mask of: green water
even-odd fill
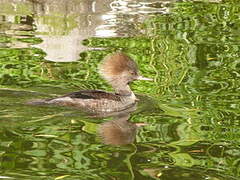
[[[153,13],[148,16],[135,14],[133,25],[126,26],[129,38],[122,33],[116,37],[85,36],[76,47],[83,47],[74,62],[70,62],[72,56],[71,47],[62,54],[63,49],[59,50],[61,56],[57,57],[59,43],[66,44],[72,40],[77,39],[76,35],[56,43],[54,47],[56,52],[52,53],[48,48],[39,48],[47,40],[54,43],[53,37],[66,36],[86,25],[85,19],[99,16],[98,12],[93,16],[88,17],[83,6],[86,1],[76,0],[66,4],[50,3],[46,1],[26,1],[22,2],[0,1],[0,141],[0,178],[11,178],[28,180],[49,179],[62,179],[67,180],[84,179],[127,179],[146,180],[150,179],[173,180],[231,180],[240,178],[240,53],[240,5],[238,1],[225,0],[221,1],[175,2],[163,3],[159,2],[149,3],[149,7],[160,8],[164,7],[168,9],[168,13]],[[134,82],[131,87],[140,99],[137,109],[129,114],[124,115],[125,120],[122,125],[119,117],[90,117],[76,109],[60,107],[35,107],[24,104],[31,99],[49,98],[82,89],[98,89],[111,90],[110,86],[105,83],[97,73],[97,65],[107,54],[117,50],[121,50],[133,58],[138,64],[141,72],[144,76],[154,78],[154,82]],[[127,129],[127,134],[123,135],[123,141],[104,137],[103,127],[111,128],[112,120]],[[63,56],[67,62],[52,62]],[[117,17],[123,20],[127,19],[124,15]],[[115,141],[115,145],[110,144]],[[137,21],[142,18],[141,22]]]

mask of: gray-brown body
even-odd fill
[[[115,93],[111,93],[98,90],[85,90],[77,92],[76,92],[59,97],[51,99],[47,99],[42,101],[35,101],[35,104],[50,104],[64,106],[70,106],[74,107],[79,108],[86,111],[96,113],[100,113],[98,112],[104,113],[120,111],[124,110],[133,106],[136,102],[136,98],[134,94],[132,93],[128,95],[119,95]],[[32,103],[34,104],[34,100]]]
[[[151,79],[140,76],[138,71],[137,64],[128,56],[122,53],[118,52],[104,58],[103,62],[99,65],[99,72],[102,77],[113,87],[115,93],[106,92],[99,90],[85,90],[76,92],[52,99],[48,99],[29,102],[29,104],[39,105],[46,104],[51,104],[65,106],[70,106],[79,108],[85,111],[96,113],[104,113],[117,112],[125,110],[135,105],[137,100],[134,94],[131,90],[129,85],[132,81],[137,80],[151,80]]]

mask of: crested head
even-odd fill
[[[112,54],[105,57],[103,61],[100,65],[99,67],[99,71],[103,78],[110,82],[114,80],[118,80],[116,79],[119,78],[126,76],[138,76],[138,68],[136,63],[128,56],[122,53],[118,52],[113,54]]]

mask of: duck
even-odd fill
[[[141,76],[139,72],[138,67],[136,63],[132,58],[125,54],[121,52],[116,52],[106,56],[102,61],[99,66],[98,71],[102,78],[106,80],[110,84],[114,90],[114,92],[108,92],[101,90],[83,90],[71,93],[55,98],[47,99],[32,101],[28,104],[41,105],[52,105],[69,106],[79,108],[85,111],[93,113],[104,113],[119,112],[127,109],[135,105],[138,100],[133,92],[130,87],[131,83],[136,80],[144,80],[151,81],[152,79]]]

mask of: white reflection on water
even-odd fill
[[[122,0],[105,0],[105,3],[101,0],[95,0],[97,1],[90,0],[92,1],[82,1],[78,2],[83,4],[79,7],[81,7],[75,20],[77,21],[77,27],[73,29],[66,34],[62,35],[39,35],[39,37],[43,39],[43,42],[36,46],[42,49],[47,53],[46,59],[53,61],[76,61],[79,57],[79,53],[87,49],[85,46],[81,45],[81,41],[90,37],[127,37],[139,35],[143,32],[139,27],[139,24],[143,22],[148,16],[158,13],[169,13],[168,1],[148,1],[140,0],[136,1]],[[49,29],[44,23],[40,17],[36,24],[38,29],[40,33],[45,32],[49,32],[56,31],[56,29]],[[73,10],[65,12],[66,17],[70,16],[73,12],[71,11],[78,11],[79,8],[75,8],[67,6],[68,8]],[[45,9],[49,9],[47,14],[51,15],[51,4],[47,4]]]
[[[73,1],[65,0],[47,0],[43,1],[27,0],[19,0],[17,4],[12,0],[9,1],[0,2],[1,6],[7,5],[16,14],[7,12],[6,13],[4,22],[10,24],[12,28],[13,24],[19,25],[20,24],[15,22],[16,17],[17,16],[24,17],[28,13],[28,17],[32,17],[33,22],[30,23],[24,22],[29,26],[37,30],[32,33],[43,40],[41,43],[33,46],[43,50],[48,55],[44,58],[51,61],[75,61],[79,59],[79,53],[80,53],[88,49],[81,44],[82,40],[92,37],[131,37],[140,35],[144,33],[140,25],[147,18],[156,14],[164,14],[169,13],[169,9],[170,1],[136,0],[77,0]],[[31,44],[11,42],[11,44],[7,44],[7,46],[17,48],[26,48]],[[15,34],[10,34],[7,29],[4,33],[11,36],[18,35],[18,29],[13,29]],[[20,11],[20,7],[27,10],[26,12]]]
[[[143,23],[143,21],[147,18],[152,15],[159,14],[166,14],[170,11],[168,5],[169,7],[170,2],[168,1],[148,1],[140,0],[136,1],[124,0],[116,0],[110,3],[110,10],[101,16],[102,22],[103,23],[96,28],[95,36],[98,37],[126,37],[139,35],[142,33],[139,27],[138,28],[138,24]]]

